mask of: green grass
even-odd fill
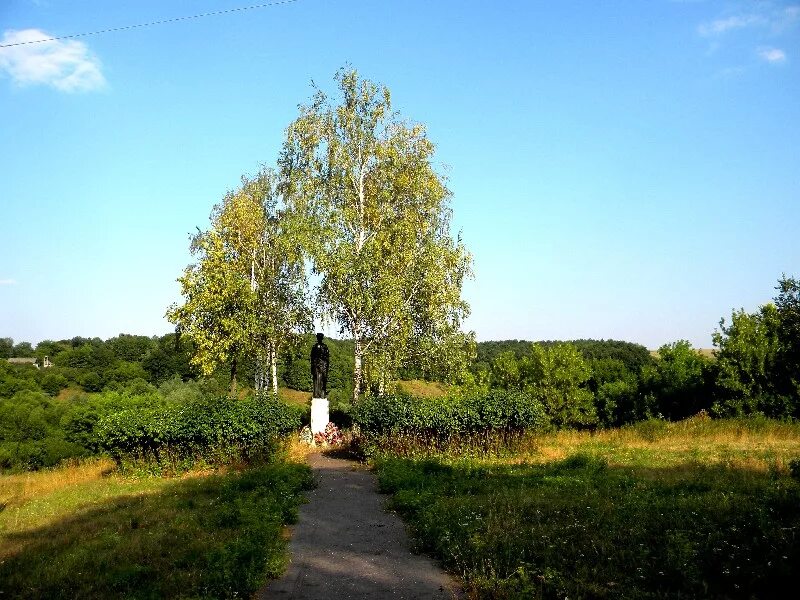
[[[375,460],[382,491],[393,494],[391,504],[409,522],[419,547],[440,559],[448,570],[464,579],[470,598],[724,598],[775,597],[793,585],[800,562],[800,484],[789,475],[789,462],[800,455],[800,427],[771,422],[714,421],[695,419],[678,424],[654,423],[594,434],[565,431],[527,440],[527,446],[513,456],[466,458],[453,453],[435,454],[420,449],[419,455],[385,456]]]
[[[217,471],[188,473],[176,478],[119,474],[107,460],[37,473],[0,477],[0,598],[159,598],[238,597],[250,595],[268,579],[281,575],[286,563],[285,525],[295,522],[303,491],[313,484],[308,466],[277,460],[271,463]]]

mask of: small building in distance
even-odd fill
[[[25,365],[29,364],[39,368],[35,358],[12,357],[7,359],[8,362],[12,364]]]
[[[6,360],[11,364],[26,365],[32,365],[38,369],[40,367],[38,363],[36,358],[13,357]],[[53,363],[50,361],[48,356],[45,356],[42,361],[42,368],[47,368],[53,366]]]

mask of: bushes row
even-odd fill
[[[460,397],[432,398],[423,398],[400,395],[376,398],[367,396],[352,409],[352,419],[362,432],[375,434],[409,432],[440,438],[489,431],[534,431],[548,429],[550,422],[543,404],[530,395],[522,392],[494,390],[484,394]]]
[[[99,420],[95,428],[95,435],[99,446],[118,461],[127,456],[138,458],[161,460],[165,455],[194,457],[232,450],[254,452],[265,449],[279,435],[299,428],[303,409],[287,405],[267,396],[242,399],[220,398],[211,400],[205,399],[183,404],[151,409],[130,409],[110,414]]]
[[[67,399],[54,398],[41,391],[21,390],[8,399],[0,398],[0,471],[32,470],[54,466],[65,459],[86,457],[107,451],[118,458],[125,454],[147,457],[158,457],[165,446],[173,450],[172,455],[206,455],[212,450],[244,446],[252,443],[255,451],[264,450],[263,442],[278,434],[298,427],[305,409],[289,407],[271,398],[236,401],[220,397],[206,382],[172,380],[165,383],[157,390],[151,386],[141,390],[109,391],[96,394],[80,394]]]

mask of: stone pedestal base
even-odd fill
[[[329,402],[327,399],[313,398],[311,406],[311,422],[310,427],[313,434],[323,432],[329,421]]]

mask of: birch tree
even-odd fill
[[[306,300],[306,281],[301,244],[275,194],[275,176],[271,170],[262,170],[255,178],[242,177],[242,186],[227,195],[212,211],[210,230],[198,232],[192,239],[191,250],[198,260],[187,268],[179,279],[185,304],[171,306],[166,315],[182,332],[194,339],[196,351],[193,361],[205,374],[210,374],[221,364],[230,362],[232,389],[235,389],[237,356],[243,352],[249,353],[256,362],[255,389],[259,391],[265,388],[269,379],[273,393],[277,394],[277,355],[282,346],[295,340],[297,334],[310,328],[310,312]]]
[[[434,146],[422,125],[406,123],[391,112],[390,90],[358,76],[355,71],[341,70],[336,77],[340,94],[336,103],[318,89],[309,104],[300,107],[300,115],[288,128],[279,163],[285,201],[299,222],[305,224],[314,271],[319,275],[318,304],[354,342],[354,398],[357,402],[366,374],[382,388],[404,360],[455,360],[465,345],[450,343],[454,337],[472,338],[460,333],[460,324],[470,308],[461,297],[462,280],[470,274],[471,259],[461,240],[450,235],[450,192],[433,165]],[[443,356],[437,348],[453,349],[450,356]]]

